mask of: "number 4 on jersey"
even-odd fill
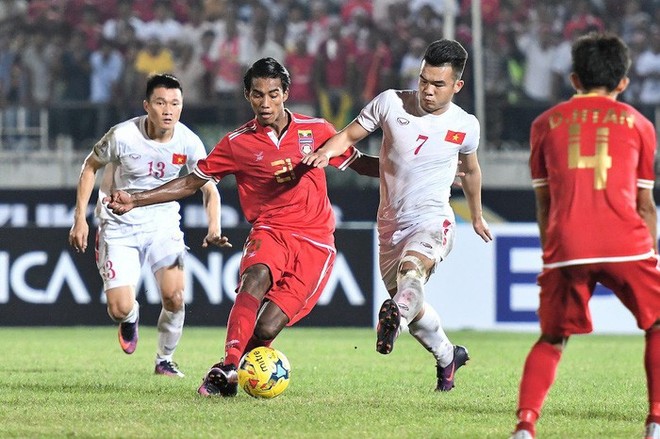
[[[609,128],[602,127],[597,129],[596,134],[596,153],[592,156],[585,156],[581,155],[580,146],[580,125],[576,124],[572,124],[569,128],[569,140],[568,163],[569,169],[594,169],[594,189],[601,190],[605,188],[607,184],[607,170],[612,167],[612,157],[608,155],[609,137]]]

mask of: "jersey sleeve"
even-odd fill
[[[464,141],[459,152],[463,154],[471,154],[477,151],[479,145],[480,139],[480,124],[477,118],[473,115],[469,115],[466,126],[466,133]]]
[[[208,180],[213,180],[216,184],[225,176],[236,172],[235,162],[231,148],[231,144],[228,136],[224,136],[216,145],[206,158],[199,160],[193,171],[198,177]]]
[[[640,139],[641,146],[640,155],[637,171],[637,186],[641,188],[653,189],[655,180],[655,173],[654,168],[656,149],[656,132],[652,123],[639,113],[636,117]]]
[[[342,171],[348,169],[351,164],[363,154],[354,146],[350,146],[342,155],[330,159],[329,164],[333,166]]]
[[[542,148],[543,139],[546,125],[545,120],[539,117],[532,124],[530,134],[530,149],[531,147],[529,163],[532,181],[532,185],[534,188],[546,186],[548,183],[546,166]]]
[[[383,111],[387,106],[388,94],[389,90],[379,94],[362,109],[355,120],[366,130],[371,133],[375,131],[380,127],[384,112]]]
[[[197,135],[191,132],[190,134],[189,147],[189,152],[188,152],[190,159],[186,162],[187,171],[192,172],[195,167],[200,160],[204,159],[207,155],[206,150],[202,141]]]
[[[92,152],[95,159],[101,164],[105,165],[115,160],[117,156],[117,142],[114,128],[111,128],[94,146]]]

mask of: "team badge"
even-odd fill
[[[465,132],[458,132],[450,130],[448,130],[446,135],[445,137],[445,141],[453,143],[460,145],[462,144],[465,138],[466,134]]]
[[[186,164],[187,160],[187,155],[185,154],[181,154],[173,153],[172,158],[172,164],[177,165],[181,165]]]
[[[314,149],[314,142],[312,130],[298,130],[298,139],[300,152],[304,155],[311,153]]]

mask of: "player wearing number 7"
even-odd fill
[[[461,78],[468,54],[457,41],[437,40],[427,47],[421,66],[417,90],[386,90],[363,108],[358,117],[317,151],[305,157],[303,162],[316,167],[326,166],[330,160],[378,129],[382,129],[383,137],[380,153],[380,203],[378,212],[379,254],[381,276],[391,297],[382,304],[379,314],[376,350],[384,355],[390,353],[401,328],[401,318],[407,322],[410,333],[436,358],[437,391],[450,391],[454,386],[454,372],[468,361],[468,351],[462,346],[454,346],[443,330],[439,315],[424,299],[424,286],[436,265],[448,256],[454,242],[455,216],[449,202],[450,192],[460,161],[461,181],[468,204],[474,230],[486,243],[492,239],[488,226],[482,215],[481,194],[481,172],[477,157],[480,129],[478,120],[452,102],[454,94],[460,91],[464,83]],[[444,292],[444,300],[450,300],[451,294],[461,292]]]
[[[645,438],[660,439],[660,273],[657,260],[656,207],[653,197],[656,134],[652,123],[632,107],[615,99],[628,86],[629,50],[620,38],[607,34],[589,34],[575,41],[572,48],[573,70],[570,76],[576,95],[541,114],[532,124],[530,166],[543,254],[543,270],[538,279],[540,290],[539,318],[542,334],[527,356],[520,385],[515,439],[529,439],[535,436],[535,425],[546,397],[554,381],[558,365],[569,336],[593,331],[589,303],[597,281],[609,288],[633,314],[639,328],[645,332],[645,359],[649,405]]]

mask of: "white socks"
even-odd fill
[[[397,275],[397,292],[393,298],[399,308],[402,318],[409,322],[413,320],[421,310],[424,305],[424,289],[422,280],[417,270],[409,270],[403,275]]]
[[[172,356],[181,337],[185,318],[185,304],[178,312],[172,312],[162,309],[157,323],[158,335],[158,341],[157,362],[163,360],[171,360]]]
[[[408,325],[410,334],[420,342],[428,351],[432,353],[441,367],[446,367],[453,360],[454,350],[453,346],[442,328],[440,318],[436,311],[427,303],[423,303],[424,309],[424,314],[422,318]]]

